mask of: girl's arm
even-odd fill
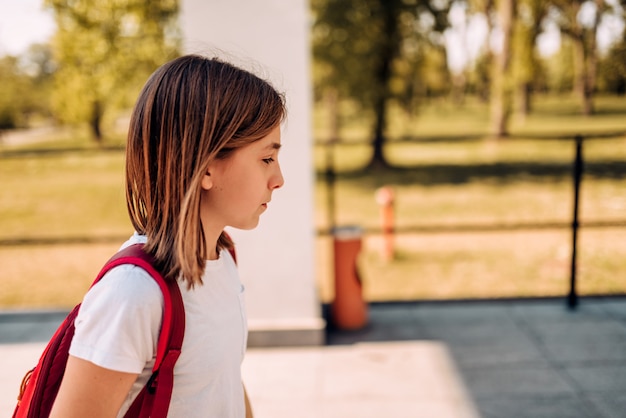
[[[104,418],[112,418],[116,417],[138,374],[120,372],[103,368],[85,360],[70,355],[67,364],[65,373],[59,391],[50,416],[51,418],[58,417],[68,418],[79,417]]]

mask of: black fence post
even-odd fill
[[[575,309],[578,304],[578,296],[576,288],[577,264],[577,243],[579,224],[579,205],[580,187],[583,170],[583,138],[580,134],[575,137],[576,151],[573,172],[574,198],[573,207],[572,232],[572,246],[571,259],[570,282],[570,289],[567,301],[568,307],[571,309]]]

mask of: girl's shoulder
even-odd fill
[[[116,292],[120,292],[120,297],[127,293],[131,293],[141,292],[138,294],[151,293],[160,294],[161,292],[158,284],[149,273],[139,266],[128,264],[123,264],[113,268],[103,276],[101,280],[92,287],[103,287]]]
[[[160,328],[163,306],[163,297],[159,286],[145,270],[133,265],[121,265],[112,269],[97,283],[85,295],[75,322],[76,328],[70,354],[109,369],[131,373],[140,373],[144,368],[145,364],[153,358]]]
[[[123,264],[113,268],[102,277],[100,281],[93,286],[86,295],[94,294],[100,297],[112,297],[122,302],[131,303],[145,303],[150,304],[156,301],[163,300],[162,294],[158,284],[149,273],[140,267],[130,264]],[[120,250],[134,244],[146,244],[146,237],[135,232],[120,248]]]
[[[157,282],[152,278],[148,272],[137,266],[124,264],[113,268],[103,276],[101,280],[92,287],[84,297],[83,304],[92,308],[110,311],[114,308],[128,313],[140,311],[160,313],[163,308],[163,295]]]

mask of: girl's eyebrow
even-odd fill
[[[265,147],[265,149],[279,150],[281,148],[281,144],[279,143],[273,142]]]

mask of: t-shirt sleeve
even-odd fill
[[[75,332],[70,349],[71,355],[91,362],[103,368],[130,373],[141,373],[147,363],[153,360],[156,354],[156,348],[161,325],[164,302],[160,287],[149,274],[139,267],[131,265],[122,265],[112,269],[95,285],[86,294],[75,322]]]

